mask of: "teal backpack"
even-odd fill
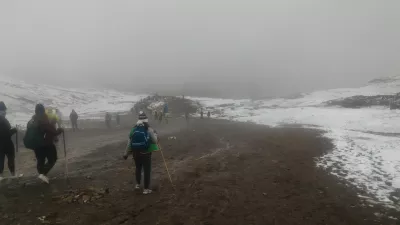
[[[27,128],[24,139],[23,140],[25,147],[28,149],[34,150],[43,146],[44,146],[44,134],[39,128],[39,126],[37,122],[32,118],[28,123],[27,126]]]

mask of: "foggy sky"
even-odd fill
[[[64,1],[44,0],[0,0],[0,74],[41,82],[73,86],[98,85],[135,91],[174,91],[174,94],[205,91],[219,96],[222,89],[231,95],[252,95],[275,96],[327,88],[360,86],[374,77],[400,75],[400,1],[396,0],[195,0],[73,0]]]

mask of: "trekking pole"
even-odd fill
[[[158,144],[162,157],[166,168],[167,174],[168,172],[169,179],[173,188],[174,188],[174,185],[172,181],[171,175],[170,175],[168,167],[164,156],[163,153],[161,146]]]
[[[16,152],[14,161],[16,162],[14,162],[15,166],[15,172],[14,170],[15,175],[13,176],[19,176],[17,172],[18,160],[19,156],[18,158],[19,146],[18,130],[18,125],[16,125],[16,135],[15,150]]]
[[[18,140],[19,142],[18,133],[18,125],[16,125],[16,145],[15,143],[16,147],[16,151],[18,154],[19,148],[19,144]]]
[[[65,135],[65,131],[63,131],[63,142],[65,162],[65,179],[68,183],[68,161],[67,157],[66,144]]]

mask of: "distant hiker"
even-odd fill
[[[189,122],[189,110],[186,110],[185,112],[185,116],[186,122]]]
[[[12,177],[15,177],[15,155],[14,144],[11,138],[17,131],[17,129],[15,128],[11,128],[11,126],[9,122],[6,118],[6,113],[7,109],[4,103],[5,102],[0,102],[0,181],[4,178],[3,176],[5,157],[7,157],[9,171],[10,171]]]
[[[163,112],[164,119],[166,123],[167,124],[168,124],[169,110],[168,104],[166,101],[164,105]]]
[[[163,108],[163,114],[166,115],[169,111],[168,104],[166,101]]]
[[[151,157],[152,153],[148,151],[150,144],[157,144],[157,135],[155,131],[149,126],[148,119],[145,113],[141,111],[139,114],[139,118],[137,123],[132,129],[130,133],[127,147],[124,156],[125,161],[127,159],[129,154],[132,154],[135,162],[136,172],[135,171],[136,179],[136,184],[135,189],[140,189],[141,178],[142,170],[143,168],[144,174],[144,189],[143,194],[149,194],[153,192],[150,188],[151,168]]]
[[[204,115],[202,108],[200,113],[201,115],[201,119],[203,119],[203,113]]]
[[[211,115],[210,111],[208,111],[207,116],[209,119]]]
[[[120,116],[118,112],[116,115],[116,122],[119,127],[120,124]]]
[[[78,116],[78,115],[75,110],[72,110],[71,114],[70,115],[70,119],[73,131],[74,133],[76,129],[77,131],[78,129],[78,122],[77,122],[79,117]]]
[[[159,118],[159,123],[162,123],[163,115],[162,111],[159,111],[158,116],[159,116],[158,120]]]
[[[105,116],[105,123],[107,128],[111,128],[111,114],[107,112]]]
[[[154,112],[154,120],[157,121],[158,119],[158,113],[156,109]]]
[[[24,143],[26,148],[34,150],[37,161],[37,169],[39,174],[38,178],[44,182],[49,184],[49,180],[47,176],[48,172],[52,169],[55,164],[57,160],[57,151],[56,147],[54,143],[55,138],[63,132],[62,128],[55,129],[54,125],[51,124],[45,110],[45,107],[41,104],[37,104],[35,108],[35,114],[32,118],[27,125],[27,130],[24,139]]]

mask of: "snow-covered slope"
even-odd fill
[[[24,125],[33,114],[36,103],[42,103],[46,106],[51,106],[59,108],[64,117],[67,118],[72,109],[75,109],[79,114],[81,118],[90,118],[102,116],[103,112],[120,112],[129,110],[137,100],[145,96],[128,93],[124,93],[111,90],[79,89],[70,89],[47,85],[28,84],[22,81],[10,79],[11,78],[0,77],[0,100],[5,102],[8,108],[8,117],[12,123]]]
[[[276,99],[259,101],[198,98],[191,98],[200,102],[205,107],[214,112],[218,112],[221,118],[243,121],[247,121],[274,126],[279,126],[285,124],[298,124],[307,127],[317,128],[326,131],[325,135],[333,140],[336,147],[331,152],[316,160],[317,165],[330,171],[335,175],[345,180],[367,193],[370,200],[395,208],[400,199],[400,111],[381,107],[356,109],[350,109],[325,106],[324,102],[335,99],[361,95],[370,96],[382,94],[394,94],[400,91],[400,76],[378,82],[369,83],[366,87],[319,91],[304,95],[295,99]]]

